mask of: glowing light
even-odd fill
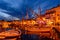
[[[43,20],[46,20],[44,17]]]

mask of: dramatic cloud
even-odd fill
[[[49,9],[57,6],[58,4],[58,0],[52,0],[54,1],[50,0],[46,0],[48,1],[45,1],[39,4],[39,2],[37,6],[35,6],[34,11],[37,12],[39,11],[37,11],[39,7],[41,8],[41,12],[44,13],[44,11],[48,10]]]
[[[9,20],[10,18],[12,21],[12,17],[13,19],[18,19],[22,18],[22,14],[24,17],[26,16],[26,8],[31,8],[36,12],[38,12],[38,7],[41,6],[39,7],[43,10],[41,10],[42,14],[48,9],[55,7],[59,4],[60,4],[60,1],[58,0],[0,0],[0,19],[2,15],[2,17],[6,17],[5,18],[3,18],[8,20],[7,16],[8,18],[9,16]],[[30,17],[33,15],[29,13]],[[20,18],[16,18],[19,16],[20,16]],[[24,13],[22,13],[22,12],[23,12]],[[5,16],[3,16],[3,15],[4,15]],[[10,17],[10,16],[11,16],[11,17]]]
[[[7,6],[10,7],[17,9],[21,8],[23,3],[23,0],[2,0],[10,5]]]
[[[1,9],[0,10],[0,17],[4,18],[6,20],[21,20],[19,18],[12,16],[8,14],[7,15],[8,11]]]

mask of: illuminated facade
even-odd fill
[[[21,20],[15,20],[10,22],[4,21],[0,21],[0,26],[6,29],[7,28],[15,28],[17,30],[21,30],[19,29],[23,30],[26,30],[24,34],[35,34],[43,36],[46,36],[51,38],[55,37],[56,39],[57,40],[58,40],[57,35],[56,38],[54,34],[53,36],[54,32],[52,32],[54,26],[55,27],[56,27],[60,26],[60,6],[59,6],[55,8],[53,8],[51,9],[46,11],[45,15],[40,15],[35,19],[28,19],[28,14],[27,17],[26,15],[27,19],[24,19],[20,21]],[[20,34],[23,33],[22,30]],[[60,29],[58,29],[59,31],[60,33]],[[32,12],[33,14],[35,13],[33,12]],[[55,25],[58,24],[58,26]],[[60,27],[59,27],[59,28],[60,28]]]

